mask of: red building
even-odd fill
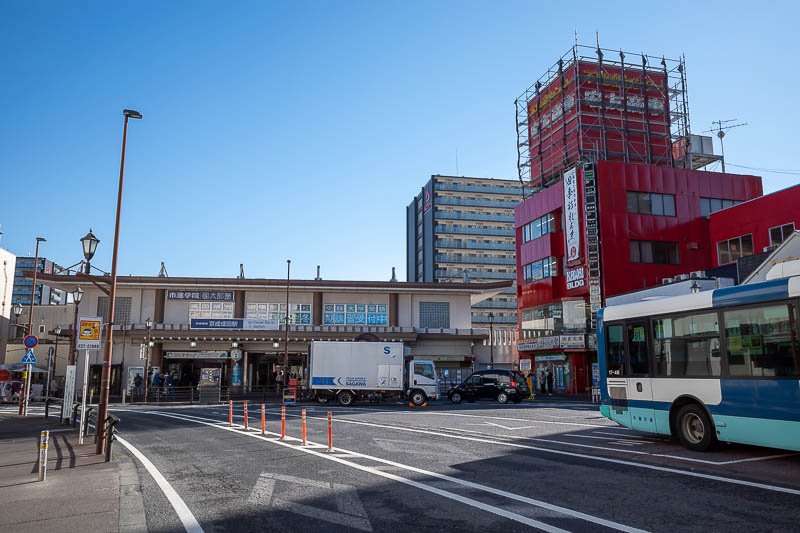
[[[710,238],[712,246],[712,262],[714,267],[726,265],[734,262],[738,259],[768,251],[779,244],[800,226],[800,184],[711,214],[710,219]]]
[[[591,383],[590,364],[597,360],[593,342],[594,316],[606,297],[661,284],[663,279],[712,267],[713,244],[710,236],[710,221],[704,207],[712,202],[721,209],[762,196],[761,178],[757,177],[609,161],[599,161],[593,164],[582,164],[564,173],[564,178],[541,190],[518,206],[515,213],[517,252],[519,348],[520,358],[530,358],[537,369],[550,368],[554,375],[556,386],[566,390],[584,392]],[[733,211],[749,204],[725,209]]]

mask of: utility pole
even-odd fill
[[[27,329],[27,335],[33,335],[33,330],[32,328],[34,316],[34,305],[37,279],[38,265],[38,258],[39,244],[47,240],[42,237],[36,237],[36,246],[32,286],[31,290],[29,318]],[[26,367],[26,375],[23,381],[23,390],[20,396],[19,415],[26,416],[28,399],[30,392],[30,385],[32,365],[28,364]]]
[[[716,134],[720,141],[722,161],[721,159],[722,172],[725,173],[725,160],[723,139],[726,135],[726,131],[737,127],[746,126],[748,123],[730,124],[738,119],[731,119],[729,120],[722,120],[712,121],[712,129],[703,132],[705,133],[711,132]]]
[[[288,383],[289,369],[289,358],[288,353],[290,313],[289,293],[290,275],[290,266],[291,260],[287,260],[287,276],[286,299],[285,330],[285,352],[284,357],[283,380],[283,390],[285,391]]]

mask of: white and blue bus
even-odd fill
[[[601,414],[625,426],[640,431],[676,436],[689,449],[703,452],[721,441],[773,447],[800,451],[800,341],[798,325],[800,306],[800,276],[604,308],[598,314],[598,357],[600,368]]]

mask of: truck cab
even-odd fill
[[[407,372],[408,376],[406,393],[408,400],[416,405],[420,405],[429,399],[436,399],[438,395],[438,388],[435,365],[433,361],[429,360],[415,360],[408,361]]]

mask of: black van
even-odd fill
[[[463,399],[471,402],[481,399],[496,399],[499,403],[504,404],[510,400],[515,403],[519,403],[531,394],[525,377],[518,371],[494,369],[475,372],[462,383],[451,388],[448,393],[448,399],[454,403],[460,403]]]

